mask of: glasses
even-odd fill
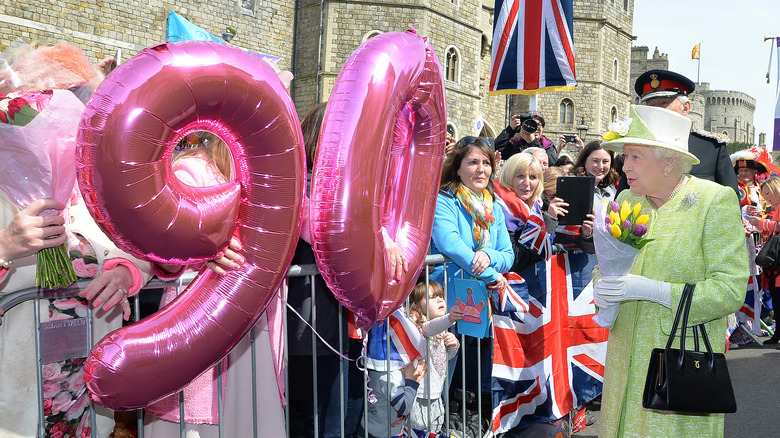
[[[461,139],[458,147],[465,147],[478,141],[482,142],[485,146],[491,147],[491,141],[486,137],[480,137],[466,136]]]

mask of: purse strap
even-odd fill
[[[685,341],[688,324],[687,324],[695,286],[691,284],[686,284],[684,288],[669,338],[667,343],[666,350],[670,349],[678,328],[681,322],[680,349],[680,353],[678,359],[678,369],[682,370],[684,366]],[[701,334],[708,358],[708,366],[710,373],[714,373],[714,353],[708,338],[704,324],[700,324],[692,327],[694,338],[696,352],[699,349],[697,331]]]
[[[681,320],[681,316],[685,313],[685,319],[683,322],[683,332],[681,338],[684,338],[685,334],[685,327],[687,323],[687,315],[689,310],[694,286],[689,284],[686,284],[682,293],[675,317],[666,346],[667,350],[671,348],[673,342]]]

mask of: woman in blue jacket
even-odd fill
[[[432,252],[442,254],[453,261],[446,266],[448,309],[454,304],[453,278],[471,278],[483,281],[489,290],[500,290],[508,285],[502,273],[508,272],[513,264],[514,256],[501,208],[495,200],[493,182],[496,165],[495,155],[486,138],[464,137],[458,142],[445,160],[432,231]],[[482,393],[489,393],[492,356],[492,344],[488,338],[483,344],[481,357],[482,364],[481,389]],[[443,284],[444,268],[438,265],[430,277]],[[474,338],[467,337],[463,353],[469,355],[468,346],[476,343]],[[476,390],[476,381],[466,385],[469,390]],[[483,409],[483,418],[489,418],[490,408],[486,413]],[[469,365],[476,365],[476,361],[468,360]],[[482,398],[489,406],[490,398]],[[467,376],[472,374],[467,369]]]

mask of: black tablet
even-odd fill
[[[567,177],[558,177],[556,189],[556,197],[561,199],[570,205],[566,209],[569,213],[558,217],[559,225],[581,225],[586,218],[586,215],[592,213],[595,188],[595,177],[591,176],[578,177],[572,176]]]

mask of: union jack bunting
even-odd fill
[[[494,361],[492,374],[493,430],[495,434],[528,427],[536,423],[556,420],[599,395],[602,389],[608,330],[597,326],[592,320],[595,310],[590,282],[593,261],[586,254],[557,254],[546,262],[524,270],[525,278],[512,273],[506,275],[511,287],[502,291],[494,304],[493,324],[494,328]],[[542,267],[534,277],[535,267]]]
[[[541,91],[559,91],[572,90],[576,83],[575,60],[573,45],[573,0],[496,0],[492,48],[492,62],[489,87],[489,94],[535,94]]]

